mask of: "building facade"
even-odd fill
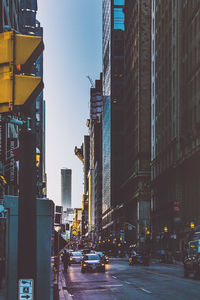
[[[67,211],[67,208],[71,208],[71,199],[72,181],[72,170],[67,168],[62,168],[61,171],[61,203],[64,212]]]
[[[192,221],[198,226],[200,213],[198,201],[199,189],[198,181],[199,179],[199,132],[198,127],[200,115],[199,108],[199,74],[200,70],[199,63],[200,56],[199,37],[199,29],[200,16],[199,11],[200,5],[198,1],[152,1],[152,117],[152,196],[151,200],[152,222],[155,241],[157,240],[161,245],[164,239],[167,239],[167,246],[173,250],[182,248]],[[168,234],[164,234],[164,227],[166,226]]]
[[[153,1],[152,6],[152,125],[152,192],[151,206],[152,216],[152,222],[154,237],[160,244],[165,237],[164,228],[167,227],[170,234],[172,234],[179,223],[175,224],[173,215],[175,203],[180,201],[180,179],[175,166],[178,159],[180,142],[179,115],[179,98],[180,86],[179,82],[180,68],[180,62],[178,58],[179,44],[179,27],[178,23],[180,19],[179,15],[180,11],[177,1],[159,2]]]
[[[102,229],[104,237],[119,235],[120,224],[115,215],[116,206],[121,202],[120,191],[120,187],[122,179],[123,158],[123,147],[124,143],[123,139],[124,129],[124,110],[123,95],[124,73],[124,11],[123,13],[124,4],[124,0],[104,0],[103,3],[103,97],[104,95],[103,104],[102,131],[102,214]]]
[[[89,215],[90,213],[89,219],[92,222],[89,222],[89,231],[91,232],[92,240],[98,239],[100,235],[101,229],[102,200],[102,113],[103,107],[102,84],[102,73],[100,73],[100,79],[95,81],[95,85],[90,90],[90,118],[89,122],[90,144],[90,172],[91,194],[89,194]]]
[[[142,0],[136,1],[126,0],[125,3],[125,61],[124,95],[125,109],[125,145],[124,149],[125,153],[125,159],[123,173],[122,195],[123,203],[123,207],[120,207],[120,214],[123,214],[125,224],[129,224],[133,227],[128,230],[127,226],[124,226],[126,240],[139,243],[144,241],[147,229],[150,225],[150,164],[151,138],[150,122],[151,114],[150,110],[151,106],[151,3],[147,0]]]

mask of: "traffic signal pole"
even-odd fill
[[[32,130],[29,128],[19,134],[19,140],[20,145],[19,162],[19,199],[18,232],[18,296],[23,290],[28,292],[26,294],[32,294],[32,299],[36,300],[36,271],[37,273],[36,265],[37,267],[36,258],[36,137]]]

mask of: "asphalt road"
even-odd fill
[[[80,271],[80,265],[73,265],[69,267],[68,272],[65,276],[67,289],[74,300],[133,300],[144,300],[148,299],[155,300],[159,299],[174,300],[193,300],[200,299],[200,280],[196,280],[191,277],[187,279],[184,278],[183,273],[183,267],[179,265],[169,265],[152,263],[149,267],[143,266],[128,266],[128,259],[124,260],[118,259],[111,259],[109,265],[106,265],[106,273],[86,273],[82,274]]]

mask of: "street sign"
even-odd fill
[[[5,209],[3,205],[1,203],[0,208],[0,212],[4,211],[4,209]]]
[[[19,300],[23,300],[26,299],[31,300],[35,299],[33,297],[33,292],[34,284],[33,279],[20,279],[19,282]]]
[[[6,219],[7,217],[7,211],[8,213],[7,209],[4,209],[6,208],[2,205],[0,205],[0,219]]]

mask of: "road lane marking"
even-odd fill
[[[115,279],[117,279],[117,277],[113,276],[111,276]]]
[[[133,284],[130,282],[125,281],[125,283],[129,284]]]
[[[149,294],[152,294],[152,292],[143,288],[140,288],[141,290]]]
[[[120,287],[124,285],[120,284],[118,285],[106,285],[103,287]]]

